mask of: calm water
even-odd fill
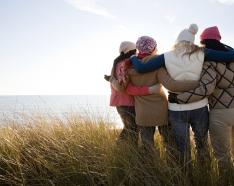
[[[121,123],[120,119],[115,109],[109,106],[109,96],[101,95],[96,96],[96,95],[82,95],[77,96],[0,96],[0,111],[1,115],[0,118],[2,122],[6,117],[18,120],[18,116],[22,113],[31,114],[38,113],[44,115],[53,115],[59,117],[63,117],[68,115],[72,113],[76,113],[82,115],[90,115],[98,119],[99,118],[103,119],[107,121],[112,122],[119,126]]]

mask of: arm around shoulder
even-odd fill
[[[195,89],[177,95],[177,99],[179,103],[191,103],[197,101],[199,101],[204,98],[212,94],[216,86],[216,72],[211,63],[205,62],[203,66],[203,67],[200,80],[199,82],[200,86]]]
[[[207,61],[223,62],[230,62],[234,61],[234,51],[219,51],[205,48],[204,51],[204,58],[205,56],[204,60]]]
[[[165,68],[161,68],[158,70],[158,74],[157,74],[159,82],[167,89],[170,91],[175,92],[182,92],[190,90],[195,88],[198,87],[199,83],[198,81],[178,81],[173,79],[169,74]]]
[[[131,57],[131,59],[130,59],[135,70],[140,73],[150,72],[160,68],[161,67],[165,67],[165,63],[164,54],[160,54],[162,55],[156,56],[152,58],[148,61],[146,63],[142,63],[141,60],[140,60],[135,56]]]
[[[147,86],[136,86],[131,83],[128,83],[127,88],[126,86],[126,90],[127,94],[134,96],[143,96],[151,94],[150,91],[149,87]]]
[[[118,82],[118,81],[115,77],[111,76],[110,79],[111,86],[117,91],[121,92],[125,90],[125,86],[124,86]]]

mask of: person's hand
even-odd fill
[[[177,94],[175,93],[169,92],[168,99],[169,102],[172,103],[179,103],[177,98]]]
[[[149,93],[152,94],[159,94],[160,93],[162,89],[162,85],[160,84],[156,84],[154,85],[149,87]]]
[[[111,76],[109,75],[104,75],[104,79],[107,81],[110,81]]]

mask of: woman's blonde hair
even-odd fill
[[[199,46],[187,41],[183,41],[176,43],[173,48],[174,48],[175,51],[181,53],[179,52],[183,52],[183,56],[188,55],[189,55],[189,57],[193,54],[197,53],[198,52],[203,52],[204,47],[199,47]]]

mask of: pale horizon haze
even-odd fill
[[[214,26],[218,26],[222,36],[222,42],[234,47],[234,26],[232,22],[234,15],[234,0],[201,0],[193,1],[179,0],[175,1],[171,0],[107,0],[0,0],[0,21],[1,25],[0,34],[0,95],[72,95],[103,94],[108,95],[110,92],[109,84],[103,79],[104,74],[110,73],[111,68],[114,58],[118,56],[118,50],[120,42],[126,40],[136,42],[137,38],[143,35],[147,35],[153,37],[157,41],[159,54],[168,51],[172,47],[179,32],[185,28],[189,27],[190,23],[195,23],[199,26],[199,30],[196,36],[196,43],[199,44],[199,34],[207,27]]]

